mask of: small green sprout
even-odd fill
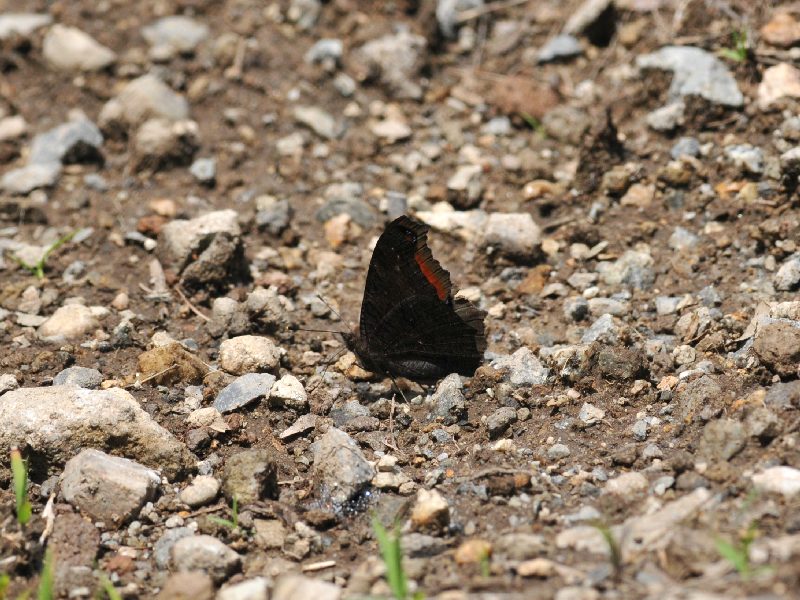
[[[45,553],[44,561],[40,577],[40,580],[37,592],[37,600],[52,600],[56,597],[54,590],[54,561],[52,552],[49,548]]]
[[[377,517],[373,515],[372,525],[386,570],[386,578],[395,600],[421,600],[424,596],[421,591],[409,595],[408,579],[403,569],[399,526],[395,524],[390,534]]]
[[[740,29],[732,33],[733,46],[720,49],[719,54],[723,57],[735,62],[743,62],[747,59],[749,50],[748,38],[746,30]]]
[[[715,545],[719,554],[733,566],[743,580],[748,580],[754,573],[749,557],[749,550],[758,535],[757,522],[753,521],[744,532],[739,537],[738,541],[734,542],[718,537],[715,540]]]
[[[13,483],[16,502],[16,514],[18,523],[24,527],[30,520],[32,513],[32,509],[31,504],[28,498],[27,489],[28,485],[27,466],[18,448],[12,446],[11,453],[11,466]]]
[[[231,519],[225,519],[213,515],[209,516],[209,519],[216,524],[227,527],[233,530],[237,529],[239,525],[238,502],[237,498],[235,495],[232,500],[231,515]]]
[[[601,534],[609,549],[609,558],[616,578],[618,578],[622,570],[622,555],[619,543],[615,537],[609,526],[602,522],[591,523]]]
[[[102,591],[109,600],[122,600],[122,595],[118,592],[109,578],[105,573],[100,573],[100,584]]]
[[[13,255],[12,257],[19,265],[33,274],[40,280],[44,278],[44,270],[46,262],[52,253],[60,247],[70,241],[80,230],[75,230],[63,236],[57,240],[48,247],[37,262],[33,264],[29,264],[26,262]]]

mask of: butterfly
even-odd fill
[[[345,342],[358,357],[365,368],[371,371],[423,382],[434,381],[451,373],[471,376],[482,361],[486,343],[484,327],[485,312],[464,299],[454,297],[449,274],[432,255],[427,243],[428,226],[407,216],[401,216],[390,223],[378,239],[368,268],[358,329],[344,335]]]

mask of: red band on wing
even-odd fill
[[[445,284],[426,263],[424,258],[419,251],[417,252],[414,257],[424,277],[433,285],[440,300],[445,301],[447,297],[447,290]]]

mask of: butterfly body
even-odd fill
[[[484,319],[485,313],[467,301],[454,296],[449,275],[433,257],[426,243],[428,227],[405,215],[390,223],[378,240],[368,270],[358,331],[345,336],[346,343],[357,355],[366,369],[419,381],[433,381],[453,372],[471,376],[482,361],[485,348]]]

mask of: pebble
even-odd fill
[[[56,374],[53,380],[53,385],[76,385],[81,388],[94,389],[99,387],[103,380],[103,375],[96,369],[76,366],[65,369]]]
[[[160,483],[160,476],[155,470],[147,468],[131,460],[109,455],[94,449],[85,449],[67,462],[60,480],[60,488],[65,500],[94,519],[115,526],[137,517],[145,503],[153,500]]]
[[[276,379],[274,375],[267,373],[248,373],[239,377],[221,390],[214,401],[213,407],[223,414],[242,408],[260,398],[267,398]]]
[[[800,39],[800,22],[795,15],[788,11],[776,11],[771,18],[760,30],[760,34],[767,43],[776,46],[788,48],[795,45]]]
[[[421,99],[423,92],[421,87],[415,79],[424,62],[427,43],[424,37],[412,33],[406,29],[367,42],[355,51],[353,58],[361,64],[362,79],[374,74],[386,88],[391,97],[395,99]]]
[[[161,118],[173,121],[180,121],[189,118],[189,104],[185,98],[175,92],[158,77],[151,74],[146,74],[131,81],[124,86],[118,95],[110,100],[103,106],[98,119],[101,129],[113,128],[114,124],[119,123],[125,128],[135,127],[150,118]]]
[[[216,478],[206,475],[199,475],[193,479],[191,483],[181,491],[179,495],[180,501],[186,504],[192,508],[196,508],[211,503],[218,495],[220,488],[220,483]]]
[[[291,220],[292,210],[288,200],[284,199],[279,199],[273,196],[265,195],[260,195],[255,200],[255,205],[256,211],[255,221],[259,230],[264,230],[275,236],[279,235],[288,228]]]
[[[797,366],[800,361],[800,322],[774,321],[760,327],[754,336],[752,349],[761,361],[772,371],[783,377],[792,377],[797,375]]]
[[[441,421],[445,425],[452,425],[456,423],[464,417],[466,413],[466,402],[463,392],[463,385],[460,377],[456,374],[451,374],[444,378],[437,386],[436,391],[431,395],[430,402],[432,408],[431,415],[431,419],[436,419]]]
[[[151,46],[149,54],[154,60],[163,61],[168,60],[179,54],[190,54],[194,52],[198,45],[208,37],[209,31],[208,26],[201,22],[186,16],[176,15],[161,18],[147,26],[141,29],[142,36]]]
[[[601,421],[605,416],[605,411],[585,401],[580,410],[578,417],[580,421],[586,425],[593,425]]]
[[[800,287],[800,254],[795,254],[785,260],[773,277],[773,282],[777,291],[790,291]]]
[[[273,386],[270,391],[269,398],[270,406],[280,407],[299,412],[304,412],[308,410],[309,404],[307,394],[302,384],[297,378],[292,375],[283,375]]]
[[[276,580],[269,600],[296,600],[301,598],[305,598],[317,600],[339,600],[343,597],[342,591],[338,586],[331,583],[296,574],[283,574]]]
[[[313,106],[296,106],[293,111],[294,119],[299,123],[306,126],[322,138],[329,139],[337,139],[343,132],[343,128],[330,113],[319,107]]]
[[[87,334],[97,329],[100,325],[98,317],[105,309],[96,310],[80,304],[67,304],[57,309],[38,329],[38,336],[43,340],[55,343],[62,343],[66,340],[73,340],[82,338]]]
[[[787,498],[791,498],[800,493],[800,469],[787,466],[770,467],[752,476],[753,483],[758,491],[770,493],[778,493],[783,495]]]
[[[216,596],[216,600],[268,600],[271,582],[267,577],[255,577],[238,583],[223,586],[218,592]]]
[[[304,58],[305,62],[312,64],[322,63],[326,61],[330,61],[335,65],[339,64],[343,55],[343,42],[339,39],[324,38],[316,41],[310,49],[305,53]]]
[[[19,388],[19,383],[15,375],[8,373],[0,374],[0,396],[8,392]]]
[[[61,173],[61,165],[51,163],[49,164],[32,164],[6,171],[0,178],[0,189],[10,194],[25,195],[36,189],[51,187],[55,185],[58,180]]]
[[[484,0],[437,0],[435,14],[439,29],[444,36],[451,39],[456,37],[456,33],[460,24],[459,18],[461,12],[481,7],[484,5]]]
[[[764,173],[764,157],[763,152],[760,148],[747,144],[739,144],[724,147],[725,154],[732,163],[747,173],[758,175]]]
[[[649,486],[649,482],[646,476],[638,472],[627,472],[607,481],[605,487],[606,493],[612,494],[625,497],[647,490]]]
[[[49,14],[26,13],[17,13],[8,12],[0,14],[0,40],[4,40],[16,35],[26,38],[30,36],[36,30],[52,22],[52,18]]]
[[[448,197],[451,203],[459,209],[465,209],[473,207],[479,203],[481,199],[483,191],[482,175],[483,171],[481,165],[462,165],[457,168],[455,173],[447,180]]]
[[[199,126],[195,121],[187,120],[173,121],[162,118],[151,118],[142,123],[135,133],[133,141],[135,168],[140,171],[149,170],[162,170],[177,165],[185,165],[190,163],[194,154],[199,148]]]
[[[590,344],[598,341],[607,344],[615,344],[618,338],[619,328],[612,315],[608,314],[604,314],[597,318],[585,332],[581,338],[581,344]]]
[[[556,461],[566,457],[570,456],[571,452],[568,446],[564,444],[558,443],[554,444],[547,449],[547,458],[552,461]]]
[[[197,158],[191,165],[189,170],[193,177],[201,184],[209,186],[213,186],[216,180],[216,160],[213,158]]]
[[[615,262],[602,262],[598,264],[597,269],[601,279],[608,286],[627,286],[637,289],[649,289],[655,279],[655,274],[653,270],[653,259],[649,252],[638,250],[626,250]]]
[[[317,497],[324,502],[331,502],[335,508],[339,509],[365,489],[375,475],[374,469],[364,456],[356,442],[344,432],[332,427],[312,444],[313,459],[312,474]]]
[[[669,132],[684,124],[685,118],[685,104],[681,101],[674,101],[647,114],[646,121],[649,127],[655,131],[664,132]]]
[[[159,600],[173,600],[177,599],[208,600],[213,600],[215,596],[215,588],[213,580],[205,573],[197,571],[173,573],[169,575],[156,599]]]
[[[209,236],[213,234],[226,233],[232,236],[237,237],[241,235],[237,212],[229,209],[210,212],[189,220],[181,219],[175,219],[163,226],[159,235],[159,249],[169,261],[181,266],[185,264],[193,253],[198,251],[207,241]]]
[[[673,72],[673,78],[668,93],[670,103],[688,95],[698,95],[713,103],[736,107],[742,106],[745,98],[739,89],[735,79],[723,62],[714,55],[700,48],[688,46],[666,46],[653,53],[637,56],[636,63],[640,69],[659,69]]]
[[[524,260],[531,260],[539,249],[541,244],[541,230],[529,213],[490,213],[485,227],[483,243],[502,254]]]
[[[25,135],[29,129],[25,118],[21,115],[14,115],[0,119],[0,142],[7,141],[19,138]]]
[[[177,342],[170,340],[165,344],[143,352],[138,356],[137,361],[141,379],[151,381],[157,385],[169,385],[177,383],[197,384],[203,381],[203,377],[208,373],[208,368],[205,363]]]
[[[696,138],[685,136],[678,139],[678,141],[674,144],[670,150],[670,156],[676,160],[683,156],[697,157],[700,153],[700,143]]]
[[[491,365],[495,370],[506,370],[504,380],[516,387],[539,385],[546,383],[549,375],[549,371],[534,354],[530,348],[522,346],[511,355],[501,356],[492,360]]]
[[[708,422],[703,430],[702,437],[698,446],[698,455],[710,461],[728,461],[745,447],[747,439],[747,434],[743,425],[739,421],[724,418]]]
[[[219,349],[219,364],[222,369],[235,375],[239,375],[256,372],[273,371],[278,367],[281,351],[269,337],[246,335],[231,338],[222,342]]]
[[[420,531],[442,531],[449,525],[450,519],[450,510],[449,503],[443,495],[436,490],[427,490],[423,488],[418,491],[413,507],[411,510],[411,524],[414,529]]]
[[[102,155],[100,149],[103,143],[103,135],[94,123],[84,118],[80,118],[55,127],[44,133],[38,134],[32,141],[28,160],[29,164],[49,164],[91,162],[102,162]]]
[[[800,70],[788,63],[781,63],[765,69],[757,91],[758,105],[761,110],[768,110],[779,104],[781,100],[800,98]]]
[[[100,44],[87,34],[79,29],[55,23],[44,37],[42,49],[44,57],[54,68],[64,70],[97,71],[111,65],[116,59],[116,54],[110,49]]]
[[[515,409],[511,407],[501,407],[493,412],[487,417],[486,424],[487,431],[490,439],[495,439],[504,433],[511,425],[517,421],[517,414]]]
[[[266,499],[274,499],[278,498],[277,462],[272,453],[265,449],[253,449],[245,450],[232,455],[226,461],[222,481],[222,489],[225,496],[231,503],[235,498],[240,505],[251,504]]]
[[[583,51],[582,45],[579,40],[573,36],[568,34],[560,34],[550,39],[539,50],[537,54],[537,62],[542,63],[546,63],[570,58],[581,55]]]
[[[375,225],[377,220],[375,211],[372,206],[363,200],[364,188],[359,182],[347,182],[332,184],[326,188],[324,205],[315,213],[317,220],[324,223],[337,215],[344,213],[350,216],[353,221],[363,228],[369,228]]]
[[[200,571],[208,575],[215,583],[219,584],[241,568],[241,557],[217,538],[209,535],[194,535],[181,538],[171,548],[171,563],[174,569],[179,572]]]

